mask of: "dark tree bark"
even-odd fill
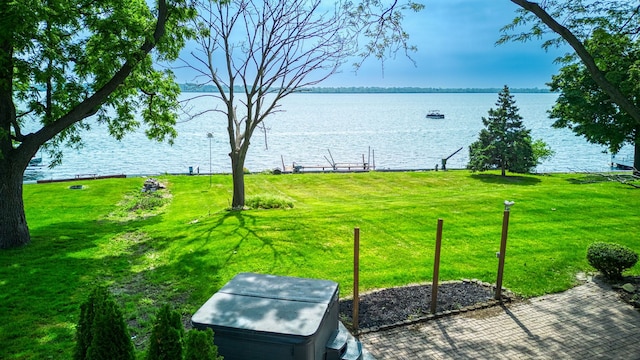
[[[636,141],[634,145],[634,174],[638,175],[639,173],[640,175],[640,127],[636,132]]]
[[[0,248],[4,249],[16,247],[27,244],[30,240],[30,236],[25,214],[22,195],[23,185],[22,186],[24,170],[13,170],[10,161],[0,160],[0,240]]]
[[[23,175],[30,158],[29,154],[16,152],[12,147],[11,126],[16,120],[16,112],[12,97],[13,77],[13,59],[12,45],[7,39],[0,43],[0,85],[0,144],[0,248],[5,249],[24,245],[30,242],[30,236],[25,215],[22,194]]]
[[[243,146],[235,151],[232,151],[229,155],[231,159],[233,186],[233,190],[232,209],[237,210],[243,210],[245,203],[245,182],[244,165],[248,149],[248,146]]]

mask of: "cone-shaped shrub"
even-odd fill
[[[101,306],[99,303],[103,301],[108,295],[107,290],[102,287],[96,287],[91,292],[88,297],[86,302],[81,305],[80,310],[80,316],[77,328],[76,329],[76,345],[74,353],[74,360],[85,360],[89,346],[91,345],[92,337],[92,327],[95,315],[95,308]]]
[[[182,359],[182,347],[184,330],[179,313],[172,311],[169,305],[165,305],[158,311],[152,331],[150,339],[150,345],[147,357],[148,360],[169,360]]]
[[[185,360],[221,360],[224,358],[218,355],[218,351],[217,347],[213,342],[214,333],[209,327],[204,331],[197,330],[195,329],[191,330],[186,333],[186,341]]]
[[[121,311],[106,288],[98,287],[92,291],[86,303],[81,306],[81,312],[77,332],[77,343],[73,359],[80,360],[135,360],[134,349]]]

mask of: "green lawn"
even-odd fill
[[[353,227],[361,228],[361,291],[431,281],[437,218],[445,219],[440,274],[442,280],[473,278],[495,283],[504,199],[516,201],[511,211],[504,280],[504,286],[526,297],[565,290],[575,284],[575,272],[592,270],[585,260],[586,248],[593,241],[618,242],[640,252],[638,210],[640,206],[640,191],[615,182],[600,181],[587,175],[565,174],[499,177],[496,173],[474,174],[464,171],[434,172],[268,175],[248,175],[246,193],[275,195],[293,200],[294,209],[227,212],[231,197],[231,176],[225,175],[206,176],[177,176],[161,177],[173,197],[160,214],[126,219],[118,205],[127,194],[141,191],[143,178],[84,181],[82,190],[69,190],[70,183],[25,185],[24,197],[32,237],[32,244],[24,248],[0,252],[0,359],[70,359],[80,305],[94,284],[108,284],[123,307],[139,350],[145,349],[152,315],[164,302],[171,302],[187,317],[239,271],[337,280],[343,297],[352,294]],[[630,272],[640,274],[640,265]]]

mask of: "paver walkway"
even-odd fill
[[[618,299],[613,291],[607,290],[607,285],[589,281],[565,292],[531,299],[527,301],[438,319],[369,334],[363,334],[359,337],[365,348],[379,360],[386,359],[640,359],[640,312]]]

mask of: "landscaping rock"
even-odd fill
[[[633,284],[629,283],[625,283],[622,287],[623,290],[627,292],[632,294],[636,292],[636,288]]]
[[[142,192],[154,192],[160,189],[164,189],[166,187],[160,183],[157,179],[153,178],[148,178],[150,179],[145,180],[143,187]]]

